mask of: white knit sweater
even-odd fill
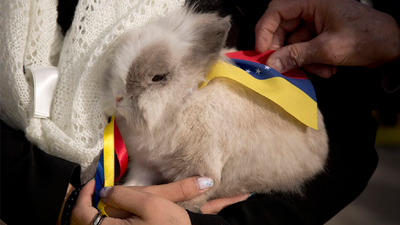
[[[183,5],[184,0],[80,0],[76,8],[74,20],[65,38],[61,35],[57,20],[57,0],[1,0],[0,5],[0,98],[1,119],[14,128],[24,130],[28,139],[44,151],[55,156],[80,164],[82,168],[82,182],[86,181],[94,175],[99,154],[102,148],[102,138],[103,130],[107,122],[105,117],[101,112],[99,76],[103,71],[113,51],[113,45],[117,37],[129,30],[143,25],[147,22]],[[51,107],[50,117],[46,119],[33,117],[33,88],[23,71],[23,67],[34,66],[51,66],[57,66],[60,74]]]

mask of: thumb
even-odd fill
[[[138,190],[154,194],[167,199],[173,202],[177,202],[189,200],[194,198],[202,194],[212,187],[214,182],[212,178],[206,177],[190,177],[181,180],[170,183],[159,185],[155,185],[143,187],[130,187],[130,189]]]
[[[73,209],[71,217],[71,224],[89,224],[98,211],[93,207],[92,206],[92,197],[94,192],[95,182],[96,181],[92,180],[86,184],[82,189],[79,194],[75,207]]]
[[[227,198],[214,199],[207,202],[202,205],[200,211],[204,214],[216,214],[220,211],[228,206],[233,204],[239,202],[243,201],[249,198],[250,194],[242,194],[244,195],[240,195]]]
[[[319,42],[314,39],[307,42],[297,43],[285,46],[275,51],[269,58],[266,64],[281,73],[284,73],[292,69],[302,67],[309,64],[320,63],[321,59],[319,57],[320,53],[319,52],[321,48]]]

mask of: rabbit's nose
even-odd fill
[[[124,97],[117,97],[116,100],[116,102],[120,102],[123,98]]]

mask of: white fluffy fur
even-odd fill
[[[229,18],[220,18],[214,14],[195,14],[190,10],[182,9],[141,29],[132,31],[122,39],[105,81],[106,94],[104,99],[106,112],[116,115],[116,120],[126,144],[130,158],[130,170],[126,178],[126,185],[146,185],[177,180],[194,175],[208,176],[214,179],[214,186],[203,195],[188,202],[181,203],[185,207],[194,210],[208,199],[253,192],[264,193],[274,190],[279,191],[299,191],[305,182],[323,170],[328,151],[328,142],[322,115],[318,112],[318,131],[304,126],[272,102],[267,99],[231,80],[220,78],[216,78],[201,90],[197,89],[198,85],[204,78],[211,65],[217,60],[224,60],[220,55],[229,27]],[[164,80],[157,82],[151,82],[152,77],[157,74],[167,74]],[[122,101],[115,101],[121,96]]]

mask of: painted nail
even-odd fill
[[[99,194],[100,197],[103,198],[107,196],[107,194],[111,188],[112,187],[105,187],[103,188],[102,188]]]
[[[250,197],[254,196],[255,193],[250,193],[248,197],[250,198]]]
[[[207,189],[213,186],[214,182],[212,178],[206,177],[200,177],[196,179],[197,183],[197,187],[200,191],[201,190]]]

